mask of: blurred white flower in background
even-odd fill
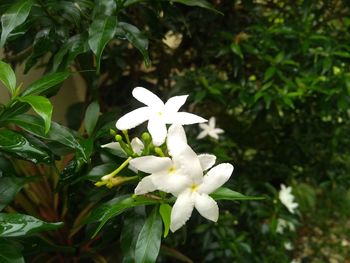
[[[289,251],[293,250],[294,247],[293,246],[291,242],[284,242],[284,248]]]
[[[289,212],[294,214],[295,211],[299,204],[294,201],[295,196],[290,192],[292,191],[292,187],[287,187],[283,184],[281,184],[281,189],[279,192],[279,198],[281,202],[289,211]]]
[[[116,124],[117,129],[122,130],[127,130],[135,127],[148,120],[148,124],[147,128],[152,137],[153,145],[159,146],[164,143],[167,135],[167,129],[166,124],[171,124],[175,123],[183,125],[206,122],[207,120],[197,115],[185,112],[178,112],[180,108],[185,102],[188,96],[189,95],[176,96],[172,97],[164,104],[162,100],[157,95],[142,87],[137,87],[133,89],[132,94],[136,99],[146,105],[145,106],[132,111],[126,114],[119,119]]]
[[[288,228],[291,231],[295,231],[295,226],[292,222],[285,220],[281,218],[278,218],[276,230],[277,233],[282,234],[284,233],[284,230]]]
[[[215,127],[216,125],[216,121],[215,117],[211,117],[209,120],[208,124],[204,123],[200,123],[199,126],[202,130],[197,137],[197,139],[201,139],[207,136],[209,136],[215,139],[219,139],[219,134],[225,133],[224,132],[224,130]]]

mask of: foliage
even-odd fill
[[[35,0],[4,1],[0,3],[2,60],[0,64],[0,81],[11,97],[5,106],[0,104],[0,246],[7,248],[0,251],[0,258],[5,262],[86,262],[135,262],[152,262],[157,258],[158,262],[289,262],[293,259],[312,257],[304,254],[304,236],[328,228],[333,217],[346,222],[349,202],[349,132],[350,76],[348,63],[350,57],[349,34],[350,18],[348,4],[346,0],[298,1],[215,1],[193,0],[170,1],[106,0],[49,1]],[[228,161],[234,164],[235,172],[227,187],[249,196],[265,196],[264,200],[237,202],[219,201],[222,212],[218,223],[209,223],[198,217],[192,218],[185,228],[173,234],[159,229],[169,227],[169,205],[153,198],[131,196],[136,182],[131,181],[111,189],[94,186],[102,177],[116,169],[125,159],[120,153],[100,147],[114,138],[116,117],[133,108],[130,92],[135,86],[144,86],[165,98],[175,95],[189,94],[189,109],[207,118],[217,116],[217,125],[225,131],[218,140],[204,139],[196,140],[199,129],[187,129],[189,141],[196,152],[213,152],[221,162]],[[67,127],[51,121],[53,107],[49,98],[59,92],[61,83],[73,74],[81,74],[87,85],[86,102],[79,105],[82,119],[67,120],[74,125]],[[45,67],[45,76],[30,85],[17,82],[13,68],[23,62],[26,72],[37,66]],[[292,214],[277,200],[281,183],[292,186],[299,206],[298,213]],[[231,190],[219,189],[216,199],[245,199]],[[277,233],[279,219],[291,222],[297,229]],[[14,236],[8,236],[6,226],[22,223]],[[134,173],[124,168],[121,176],[132,177]],[[295,249],[289,250],[284,247],[289,241]],[[346,257],[346,249],[336,249]],[[74,106],[66,116],[73,116]],[[140,133],[135,128],[130,135]],[[152,255],[143,254],[146,248]],[[339,235],[347,242],[348,236]],[[325,254],[320,260],[329,260]],[[149,239],[156,239],[151,245]],[[320,215],[315,219],[316,210]]]

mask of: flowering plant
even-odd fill
[[[104,148],[108,148],[124,152],[125,162],[109,174],[103,175],[99,181],[94,184],[98,186],[106,186],[110,188],[132,181],[136,181],[137,185],[134,190],[134,194],[121,201],[130,200],[135,200],[119,209],[120,201],[117,205],[117,211],[102,220],[94,235],[98,232],[109,219],[120,213],[126,208],[148,204],[160,206],[159,212],[155,209],[150,216],[154,218],[161,217],[164,227],[164,236],[168,236],[169,228],[173,233],[183,226],[190,218],[194,208],[206,219],[216,222],[219,216],[219,209],[215,199],[240,200],[258,199],[254,197],[248,197],[221,186],[231,177],[234,167],[229,163],[224,163],[214,166],[217,157],[209,153],[197,155],[189,145],[183,125],[206,122],[205,119],[194,114],[178,111],[185,101],[188,95],[171,97],[165,104],[154,94],[145,88],[137,87],[132,92],[135,98],[147,105],[124,115],[116,122],[116,126],[124,135],[124,139],[119,135],[115,136],[117,142],[108,143],[101,146]],[[130,129],[148,120],[147,128],[149,132],[142,135],[143,143],[138,137],[130,141],[127,129]],[[160,244],[159,240],[162,226],[158,224],[159,230],[151,232],[156,236],[149,236],[149,241],[158,240],[154,251],[145,251],[148,257],[156,258]],[[128,177],[119,175],[127,165],[136,175]],[[136,250],[142,246],[137,243]],[[168,129],[165,124],[172,124]]]

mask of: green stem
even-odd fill
[[[124,161],[117,169],[110,173],[102,177],[102,180],[104,180],[104,178],[111,178],[118,174],[120,171],[126,167],[132,158],[133,157],[130,157]]]

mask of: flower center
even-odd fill
[[[198,189],[198,185],[196,184],[192,184],[190,188],[192,192],[196,192]]]
[[[168,174],[174,174],[176,172],[176,168],[173,166],[168,169]]]

